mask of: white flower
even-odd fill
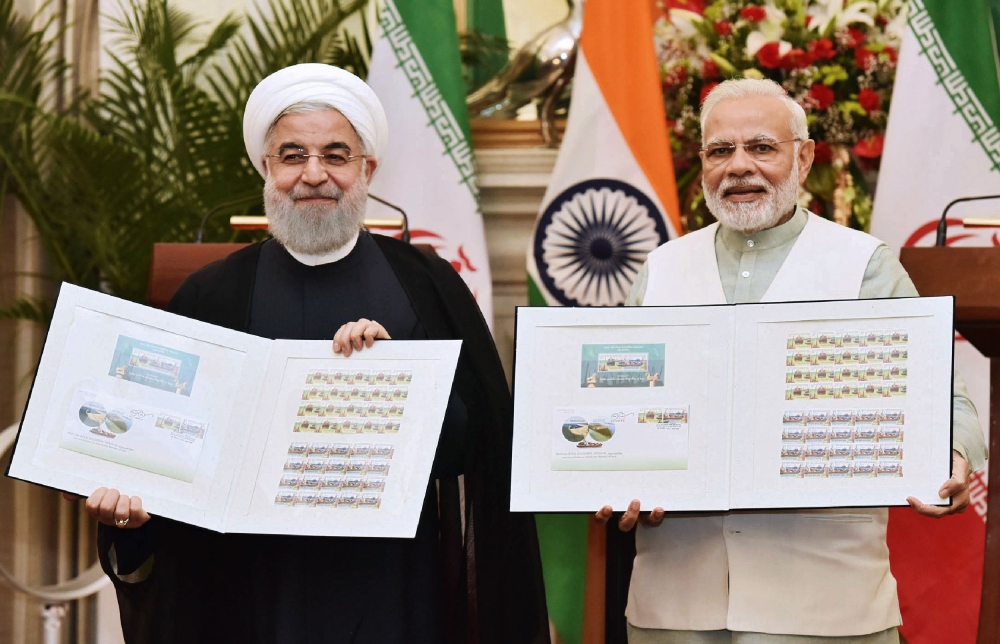
[[[895,17],[891,19],[885,27],[884,31],[886,36],[889,41],[901,42],[908,27],[907,19],[908,13],[908,4],[899,0],[886,0],[882,10],[884,14],[895,10]]]
[[[683,39],[694,43],[694,50],[697,55],[703,58],[708,56],[711,52],[704,37],[697,27],[698,23],[704,23],[703,17],[695,12],[679,9],[669,9],[669,20],[680,37]]]
[[[889,13],[893,14],[906,13],[908,5],[907,0],[878,0],[878,12],[884,14]]]
[[[682,37],[676,26],[664,18],[660,18],[654,26],[654,42],[656,46],[657,59],[660,64],[668,66],[674,62],[684,60],[692,56],[692,49],[687,39]]]
[[[876,3],[870,0],[856,0],[845,4],[844,0],[814,0],[807,13],[812,18],[809,27],[821,33],[833,22],[837,28],[842,28],[852,24],[862,23],[870,26],[874,26],[874,17],[879,9]]]
[[[761,47],[770,42],[779,42],[779,54],[783,56],[792,48],[792,44],[781,39],[784,32],[784,24],[787,18],[783,10],[777,8],[769,1],[764,7],[766,14],[765,18],[755,24],[756,30],[748,34],[746,51],[749,57],[753,57]]]
[[[753,57],[763,46],[771,42],[778,42],[779,46],[779,55],[784,57],[792,48],[792,44],[787,41],[768,37],[763,31],[754,31],[747,35],[747,45],[746,49],[748,57]]]
[[[683,38],[690,38],[697,37],[700,33],[695,25],[704,21],[703,17],[694,12],[680,9],[669,9],[669,19]]]
[[[786,13],[782,10],[777,8],[773,3],[769,1],[764,6],[766,13],[765,19],[758,24],[762,30],[768,31],[777,33],[775,37],[779,37],[783,32],[783,25],[787,18]]]

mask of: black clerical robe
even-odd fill
[[[509,393],[496,350],[474,298],[448,263],[391,238],[363,233],[349,255],[335,263],[312,267],[300,264],[274,241],[252,245],[193,274],[180,288],[167,309],[179,314],[269,338],[329,340],[341,324],[364,317],[380,321],[394,339],[463,339],[454,387],[415,539],[372,539],[220,534],[158,517],[136,531],[100,526],[99,547],[102,564],[115,583],[127,642],[353,643],[434,642],[532,643],[549,641],[541,569],[532,517],[508,513],[511,452],[511,407]],[[462,535],[455,475],[465,473],[466,531]]]

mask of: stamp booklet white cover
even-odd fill
[[[606,504],[621,510],[637,497],[646,511],[659,506],[670,511],[723,511],[732,509],[848,507],[905,505],[908,495],[941,506],[951,502],[936,495],[940,485],[950,477],[953,350],[953,297],[705,306],[605,308],[518,307],[516,328],[511,509],[515,511],[595,511]]]
[[[346,358],[332,352],[332,341],[273,341],[207,324],[63,283],[8,471],[11,477],[86,496],[101,486],[116,487],[126,494],[140,496],[148,512],[218,531],[342,536],[411,537],[415,534],[459,354],[460,341],[381,341]]]

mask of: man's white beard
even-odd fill
[[[797,157],[786,179],[776,186],[761,177],[750,179],[726,177],[715,192],[711,191],[705,186],[703,177],[703,187],[706,203],[710,211],[722,225],[746,234],[750,234],[773,227],[796,206],[799,191],[798,174],[798,162]],[[766,194],[751,202],[732,202],[724,198],[726,190],[739,187],[747,187],[766,189]]]
[[[321,255],[336,251],[352,240],[362,227],[366,210],[367,192],[367,178],[363,173],[350,189],[344,192],[331,183],[325,187],[311,189],[298,187],[286,194],[276,189],[270,176],[266,179],[264,191],[264,205],[270,233],[275,239],[289,250],[306,255]],[[297,204],[296,199],[323,197],[337,200],[336,205],[320,204]]]

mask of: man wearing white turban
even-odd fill
[[[167,306],[171,312],[269,338],[334,340],[334,350],[349,355],[379,339],[463,339],[463,347],[415,539],[409,540],[218,534],[144,513],[140,500],[101,487],[87,501],[88,510],[100,521],[99,548],[102,565],[116,586],[126,641],[146,643],[325,643],[548,642],[540,562],[532,517],[509,513],[509,467],[511,456],[511,403],[505,377],[490,333],[471,293],[448,263],[394,239],[369,233],[362,227],[368,183],[384,152],[388,133],[384,111],[373,91],[355,75],[324,64],[301,64],[284,69],[264,79],[249,96],[244,119],[244,138],[249,158],[265,180],[264,200],[273,239],[243,249],[190,275]],[[458,475],[464,475],[464,506],[460,505]]]

